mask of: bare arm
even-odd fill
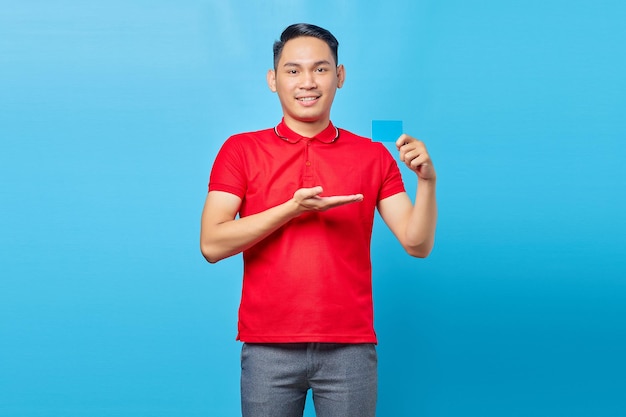
[[[322,187],[317,187],[300,189],[295,192],[293,198],[281,204],[256,214],[236,219],[241,205],[241,199],[233,194],[217,191],[210,191],[207,196],[202,214],[200,244],[202,254],[209,262],[213,263],[241,252],[257,243],[294,218],[307,211],[324,211],[341,205],[363,200],[362,194],[343,196],[334,196],[324,197],[320,195],[323,191]]]
[[[400,193],[389,197],[379,202],[378,207],[381,216],[405,249],[411,256],[420,257],[425,257],[429,255],[434,245],[435,233],[437,218],[436,189],[436,173],[429,155],[423,143],[407,135],[402,135],[396,143],[400,156],[400,160],[419,176],[415,204],[411,203],[410,199],[406,193]]]

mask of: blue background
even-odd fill
[[[233,133],[273,126],[281,116],[279,102],[264,84],[273,42],[288,24],[305,21],[327,27],[340,39],[340,60],[346,67],[348,80],[336,98],[332,121],[361,135],[371,135],[371,120],[402,120],[406,132],[425,140],[438,168],[440,215],[436,249],[426,261],[407,257],[380,221],[376,223],[373,244],[375,300],[380,362],[379,416],[626,416],[626,192],[626,117],[626,31],[622,28],[626,7],[622,1],[524,1],[398,0],[367,4],[353,0],[237,2],[220,0],[160,1],[36,1],[0,0],[0,413],[1,417],[236,416],[239,412],[239,344],[234,340],[241,281],[240,256],[209,266],[198,250],[199,220],[212,160],[222,142]],[[413,194],[414,177],[405,177]]]

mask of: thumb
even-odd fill
[[[299,201],[305,200],[311,198],[312,198],[320,194],[323,190],[321,186],[315,186],[317,187],[307,188],[301,188],[297,190],[294,194],[294,198],[295,198]]]
[[[322,193],[324,189],[320,186],[316,186],[316,187],[309,188],[305,188],[301,190],[302,192],[303,198],[311,198],[316,196]]]

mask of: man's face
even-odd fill
[[[286,123],[291,128],[297,131],[323,130],[327,126],[330,119],[330,112],[336,89],[342,86],[345,75],[343,66],[337,66],[329,46],[322,40],[312,37],[299,37],[286,42],[276,69],[268,72],[268,82],[270,89],[278,94],[282,107]]]

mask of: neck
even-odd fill
[[[291,118],[285,117],[284,120],[285,124],[294,132],[304,137],[312,138],[321,132],[329,126],[330,120],[328,119],[324,119],[313,122],[306,122],[295,120]]]

